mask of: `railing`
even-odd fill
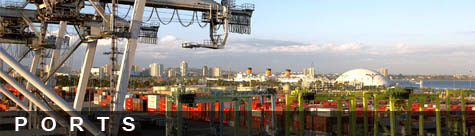
[[[10,0],[9,0],[5,0],[4,2],[3,0],[3,4],[1,0],[0,2],[0,7],[9,8],[23,8],[27,3],[28,5],[27,1]]]
[[[225,46],[220,43],[222,43],[222,39],[218,39],[215,45],[211,40],[205,40],[201,43],[192,42],[186,43],[184,43],[182,44],[182,48],[201,48],[218,49],[223,49],[224,47]]]
[[[232,9],[235,10],[255,10],[255,5],[253,4],[247,3],[243,3],[245,4],[237,5],[232,6]]]

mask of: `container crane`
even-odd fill
[[[82,109],[88,80],[97,45],[97,40],[111,38],[122,38],[126,39],[125,49],[120,67],[119,74],[111,104],[113,111],[122,111],[132,66],[138,42],[151,43],[156,43],[157,34],[160,23],[166,24],[160,21],[154,25],[144,24],[142,18],[145,6],[153,8],[159,20],[158,9],[165,8],[174,10],[180,23],[186,27],[193,23],[184,24],[178,13],[179,10],[194,11],[197,18],[197,12],[202,13],[201,20],[196,22],[202,26],[209,25],[209,39],[201,43],[183,43],[182,48],[201,48],[220,49],[224,48],[229,32],[243,34],[250,34],[250,19],[255,6],[251,4],[237,5],[232,1],[223,1],[219,3],[213,0],[86,0],[50,0],[30,0],[22,2],[14,2],[10,5],[0,7],[0,43],[25,44],[30,50],[35,53],[30,70],[23,67],[20,63],[23,57],[17,60],[4,49],[0,49],[0,59],[3,61],[28,82],[25,86],[15,80],[4,71],[0,72],[1,77],[27,97],[28,101],[16,104],[20,105],[29,104],[28,111],[38,106],[41,111],[52,111],[52,107],[44,99],[47,98],[71,116],[82,117],[79,113]],[[50,80],[56,72],[70,57],[82,43],[86,43],[87,47],[83,62],[74,105],[68,103],[52,90]],[[50,69],[44,76],[39,77],[35,75],[41,55],[37,55],[43,50],[52,50]],[[73,26],[79,37],[78,41],[73,41],[70,48],[62,57],[60,51],[64,42],[67,25]],[[114,12],[118,4],[132,6],[131,19],[119,18]],[[84,120],[84,126],[86,130],[95,135],[106,135],[88,120]],[[58,24],[58,34],[53,38],[47,38],[48,24]],[[110,123],[111,128],[110,135],[117,134],[119,116],[113,116]],[[81,12],[87,5],[94,8],[95,14]],[[39,90],[44,96],[36,96],[30,93],[33,87]],[[112,13],[108,13],[104,10],[109,3],[113,8]],[[55,118],[62,121],[62,117],[53,112],[48,112]],[[223,33],[216,32],[221,24],[224,28]],[[35,9],[24,9],[29,4],[34,5]],[[60,122],[61,126],[66,127],[68,123]],[[35,24],[40,24],[39,30]],[[202,25],[199,23],[207,23]]]

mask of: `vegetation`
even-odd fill
[[[77,85],[79,81],[79,77],[75,76],[56,76],[56,85],[61,86],[75,86]]]

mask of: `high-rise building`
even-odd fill
[[[207,65],[204,65],[202,69],[202,76],[207,77],[209,74],[209,70]]]
[[[97,77],[102,78],[106,75],[105,74],[102,68],[98,67],[95,67],[91,68],[91,71],[92,75]]]
[[[162,77],[163,69],[163,64],[155,63],[153,63],[149,65],[150,71],[150,76],[155,77]]]
[[[176,76],[176,70],[173,68],[172,68],[168,70],[168,78],[171,78]]]
[[[311,67],[312,68],[308,68],[304,69],[304,75],[308,76],[309,77],[314,77],[315,73],[315,68]]]
[[[140,75],[145,76],[150,76],[150,67],[144,67],[146,68],[142,68],[142,73],[141,71]]]
[[[213,77],[221,77],[221,68],[217,67],[213,67],[212,69],[211,67],[211,73]]]
[[[104,73],[108,74],[109,76],[111,74],[111,70],[112,68],[110,64],[106,64],[106,65],[100,67],[103,69]],[[116,72],[120,70],[120,65],[118,64],[116,64],[114,68],[114,73],[118,73]]]
[[[376,71],[378,72],[385,76],[386,78],[388,75],[388,69],[384,68],[381,68]]]
[[[182,61],[180,65],[180,72],[182,77],[186,77],[188,73],[188,65],[186,61]]]
[[[140,72],[140,66],[135,64],[133,65],[132,66],[131,71],[134,72]]]

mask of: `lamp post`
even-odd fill
[[[374,86],[375,86],[373,82],[375,76],[376,76],[378,75],[373,73],[371,74],[366,74],[366,75],[371,77],[372,81],[371,85]]]

